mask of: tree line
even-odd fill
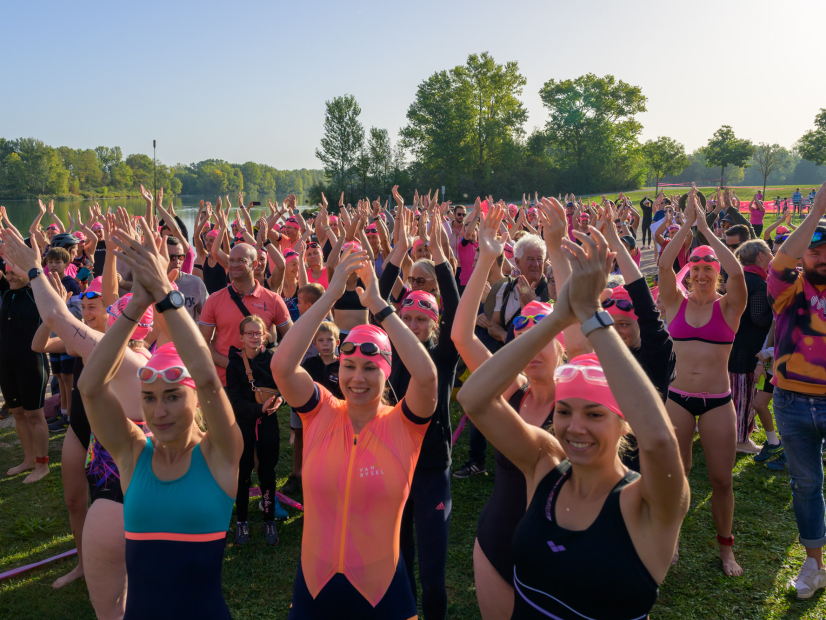
[[[497,63],[488,52],[470,55],[465,64],[434,73],[420,84],[406,114],[407,122],[394,142],[386,129],[371,127],[367,132],[360,118],[361,108],[353,95],[345,94],[326,102],[324,134],[316,154],[327,176],[310,190],[310,200],[319,202],[321,192],[337,197],[344,190],[348,203],[365,196],[387,195],[394,184],[407,194],[415,189],[445,187],[447,198],[455,202],[470,201],[478,195],[519,196],[528,189],[551,195],[571,191],[581,194],[637,189],[646,184],[723,179],[724,184],[821,183],[826,177],[826,109],[815,119],[815,129],[806,133],[790,150],[775,144],[759,144],[737,137],[730,126],[724,125],[709,138],[707,145],[687,154],[683,145],[666,135],[641,143],[640,135],[643,128],[636,116],[646,111],[647,99],[640,88],[608,75],[601,77],[590,73],[575,79],[549,80],[538,91],[550,120],[526,136],[527,111],[520,98],[527,83],[516,62]]]
[[[0,137],[0,197],[15,198],[42,196],[81,196],[86,198],[103,197],[139,196],[139,185],[152,188],[155,181],[169,194],[193,194],[220,195],[242,191],[250,195],[284,193],[304,194],[312,186],[325,178],[323,170],[279,170],[271,166],[250,162],[235,164],[213,159],[191,164],[166,165],[159,161],[153,169],[153,159],[144,154],[130,154],[124,158],[121,148],[100,146],[94,149],[74,149],[66,146],[52,147],[35,138],[6,139]]]

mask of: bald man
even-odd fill
[[[289,313],[281,296],[262,287],[254,278],[254,271],[258,263],[258,254],[253,246],[246,243],[238,243],[229,253],[228,272],[231,282],[227,287],[210,295],[205,304],[199,320],[199,327],[204,338],[209,345],[216,368],[223,385],[226,385],[226,368],[228,364],[228,353],[230,345],[239,346],[239,323],[246,316],[253,314],[260,316],[268,328],[269,342],[274,343],[277,339],[277,333],[283,336],[292,325]]]

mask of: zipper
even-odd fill
[[[340,549],[340,554],[338,572],[343,574],[344,570],[344,556],[347,527],[349,503],[350,497],[350,485],[355,456],[357,441],[357,436],[354,436],[353,443],[353,448],[350,456],[346,481],[344,502],[343,511],[343,518],[341,538]]]

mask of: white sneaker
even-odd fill
[[[809,599],[818,589],[826,587],[826,569],[818,569],[816,559],[807,556],[796,578],[788,582],[789,587],[796,591],[798,599]]]
[[[743,453],[756,454],[760,453],[761,449],[753,440],[749,439],[747,443],[736,443],[736,451]]]

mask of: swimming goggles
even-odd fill
[[[702,255],[704,256],[691,255],[688,260],[692,263],[697,263],[701,261],[708,263],[719,262],[717,258],[711,255]]]
[[[569,364],[565,364],[558,367],[554,372],[554,382],[570,382],[576,379],[577,375],[581,374],[585,381],[592,384],[597,385],[607,386],[608,383],[602,368],[595,366]]]
[[[340,352],[344,355],[351,355],[355,353],[357,347],[362,354],[363,355],[369,357],[380,355],[385,358],[388,363],[391,363],[391,359],[390,354],[384,351],[376,344],[372,342],[358,343],[347,341],[340,345]]]
[[[548,315],[544,314],[538,314],[536,315],[530,315],[528,316],[520,315],[514,318],[513,322],[513,326],[515,330],[520,330],[524,328],[529,325],[529,321],[533,320],[534,324],[545,318]]]
[[[100,292],[88,291],[87,292],[81,293],[80,296],[81,299],[95,299],[103,296]]]
[[[422,309],[429,310],[433,312],[438,312],[436,308],[429,301],[425,300],[416,300],[409,298],[405,298],[401,304],[403,308],[408,308],[414,306],[414,304],[422,308]]]
[[[634,306],[632,302],[628,300],[622,299],[616,300],[612,298],[609,298],[602,302],[603,309],[606,309],[610,307],[615,305],[620,310],[626,312],[630,312],[634,310]]]
[[[190,374],[186,368],[182,366],[174,366],[160,370],[146,366],[138,369],[137,374],[140,381],[146,383],[152,383],[160,376],[168,383],[177,383],[187,378],[191,378]]]

